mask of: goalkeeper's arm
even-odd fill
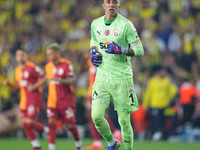
[[[127,54],[125,55],[135,57],[140,57],[144,55],[144,50],[142,44],[140,40],[137,40],[137,41],[131,44],[130,43],[130,47],[127,51]]]
[[[143,47],[140,40],[137,40],[137,41],[131,44],[130,43],[130,48],[124,47],[120,47],[117,43],[113,42],[108,44],[108,49],[104,51],[107,53],[112,54],[122,54],[133,57],[140,57],[144,55],[144,52]]]

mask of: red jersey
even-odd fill
[[[49,81],[49,90],[47,106],[50,108],[56,108],[58,103],[62,102],[61,103],[66,106],[75,107],[75,101],[73,95],[73,87],[74,86],[70,85],[63,84],[57,81]],[[74,76],[73,67],[71,63],[71,62],[65,59],[60,59],[60,61],[56,66],[53,62],[49,62],[45,67],[46,75],[47,75],[47,79],[51,79],[55,77],[64,79],[69,76]]]
[[[39,67],[38,67],[34,64],[33,63],[28,61],[26,64],[25,68],[23,70],[19,65],[15,70],[15,79],[19,85],[20,89],[20,108],[21,110],[25,110],[27,108],[27,104],[29,105],[30,103],[35,102],[39,101],[38,100],[41,100],[41,87],[36,90],[32,92],[28,91],[27,88],[28,83],[32,83],[32,84],[36,82],[41,75],[42,73]],[[36,95],[38,96],[37,100],[36,99],[34,99]],[[41,103],[40,101],[38,102]]]
[[[37,66],[33,63],[31,62],[27,62],[25,68],[23,68],[21,73],[22,79],[19,83],[21,87],[24,87],[26,95],[26,106],[28,106],[32,104],[37,104],[35,105],[41,106],[42,102],[42,95],[41,97],[42,90],[40,86],[38,89],[37,89],[33,91],[29,91],[27,88],[28,85],[31,84],[35,84],[39,79],[39,78],[43,76],[43,71]]]

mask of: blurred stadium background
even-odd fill
[[[145,50],[145,55],[141,58],[133,58],[133,67],[135,87],[140,104],[140,110],[132,114],[132,124],[135,131],[135,140],[138,141],[148,140],[149,142],[140,143],[136,142],[136,149],[141,150],[150,150],[163,149],[169,146],[170,150],[176,149],[187,150],[187,149],[200,150],[200,144],[193,144],[200,142],[200,27],[200,0],[122,0],[122,6],[119,13],[131,20],[135,26],[143,43]],[[22,140],[17,141],[14,139],[24,139],[25,137],[21,124],[18,108],[19,95],[18,91],[13,90],[2,84],[7,77],[14,82],[14,68],[16,67],[15,56],[15,52],[18,48],[22,48],[28,51],[31,60],[43,68],[46,63],[45,54],[45,49],[47,45],[53,42],[57,42],[61,44],[64,49],[62,57],[69,59],[73,63],[76,75],[75,90],[75,94],[77,106],[77,123],[83,139],[90,139],[84,141],[84,145],[91,144],[91,137],[88,116],[87,94],[88,82],[88,65],[87,67],[90,36],[90,24],[92,20],[104,14],[100,0],[1,0],[0,3],[0,150],[8,150],[12,149],[21,150],[26,149],[28,141],[24,140],[24,147],[10,147],[19,143],[23,144]],[[152,130],[155,126],[152,116],[156,112],[152,112],[152,108],[164,111],[164,123],[162,131],[162,137],[154,137]],[[165,70],[164,78],[171,82],[162,88],[158,88],[156,83],[165,84],[165,80],[159,79],[155,81],[155,74],[160,70]],[[66,132],[65,127],[58,125],[57,135],[61,138],[65,137],[72,138]],[[47,125],[45,105],[40,114],[39,120]],[[109,110],[110,117],[118,127],[116,113],[112,111],[112,103]],[[156,101],[156,107],[148,103],[148,97],[152,97],[153,94]],[[44,135],[37,135],[41,137],[43,145],[47,146]],[[43,94],[45,102],[48,90],[45,86]],[[150,142],[152,140],[157,141],[162,139],[167,142],[154,143]],[[171,149],[170,142],[179,142],[173,145]],[[65,141],[62,140],[57,143],[63,145]],[[167,101],[164,105],[160,105],[163,101]],[[65,140],[68,144],[74,142]],[[182,142],[193,143],[188,145]],[[156,89],[152,91],[148,89]],[[66,149],[65,147],[59,149]]]

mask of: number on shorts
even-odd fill
[[[134,105],[134,100],[132,92],[129,97],[130,99],[131,97],[132,103],[131,105]]]

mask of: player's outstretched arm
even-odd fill
[[[95,46],[91,47],[90,54],[92,64],[97,67],[102,63],[102,57],[101,53],[97,50],[97,47],[93,47]]]

